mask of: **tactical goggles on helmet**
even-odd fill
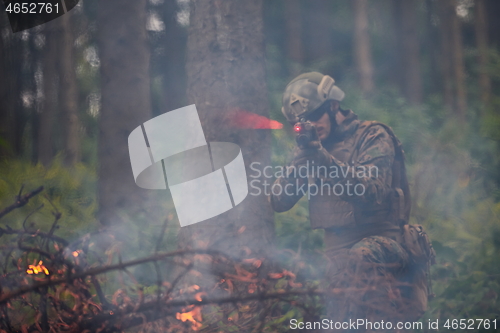
[[[328,103],[325,103],[311,113],[307,115],[300,118],[300,121],[305,121],[316,122],[320,120],[323,116],[329,109],[330,105],[329,101]],[[297,122],[290,122],[290,123],[293,127],[296,123]]]
[[[328,100],[327,102],[322,105],[311,113],[304,117],[307,120],[312,122],[316,122],[323,117],[324,114],[329,110],[330,106],[330,104]]]

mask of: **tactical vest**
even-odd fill
[[[363,121],[355,132],[343,141],[335,145],[329,152],[336,158],[352,167],[354,162],[357,158],[361,147],[370,128],[375,125],[382,126],[392,139],[395,153],[392,169],[392,180],[391,184],[392,194],[381,203],[364,204],[347,201],[332,192],[323,191],[321,195],[312,196],[309,202],[311,227],[316,228],[345,228],[358,227],[370,225],[375,226],[389,222],[393,225],[399,227],[408,222],[411,204],[409,190],[404,161],[404,154],[401,143],[389,126],[375,121]]]

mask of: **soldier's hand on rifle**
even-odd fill
[[[295,166],[306,165],[308,160],[310,165],[314,162],[323,165],[323,163],[328,162],[328,157],[330,154],[323,148],[315,127],[311,122],[304,119],[302,119],[295,124],[293,129],[296,134],[296,138],[297,146],[294,151],[294,158],[292,164]]]
[[[307,166],[311,172],[308,172],[309,176],[313,174],[312,170],[314,169],[317,170],[317,166],[326,166],[327,168],[331,165],[333,161],[332,157],[324,147],[322,146],[320,141],[311,141],[310,145],[305,150],[299,147],[295,147],[293,156],[292,165],[297,168],[301,166]],[[314,173],[315,175],[317,172],[316,170]]]

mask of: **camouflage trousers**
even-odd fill
[[[357,326],[356,332],[371,331],[374,322],[389,321],[395,323],[402,320],[404,315],[401,311],[404,306],[404,299],[401,294],[405,289],[401,282],[405,276],[409,261],[409,255],[398,242],[388,237],[376,236],[369,236],[354,244],[351,248],[343,249],[326,254],[330,263],[328,271],[328,281],[330,289],[334,291],[334,296],[326,302],[326,317],[334,322],[349,322],[363,320],[366,325]],[[332,330],[336,332],[348,332],[352,330]],[[385,330],[376,329],[377,333]],[[325,244],[329,240],[326,236]],[[396,330],[386,330],[394,332]]]

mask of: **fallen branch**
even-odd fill
[[[0,299],[0,305],[4,304],[13,298],[20,296],[26,293],[34,291],[40,288],[58,285],[66,283],[89,276],[93,276],[105,273],[111,271],[117,271],[122,270],[128,267],[156,261],[160,261],[171,257],[196,254],[206,254],[218,256],[227,257],[224,253],[212,250],[202,250],[195,249],[191,250],[179,250],[166,253],[161,253],[151,256],[126,262],[121,262],[117,264],[94,268],[75,274],[73,274],[68,277],[53,279],[49,278],[48,280],[39,282],[33,285],[24,287],[3,295]]]
[[[44,187],[40,185],[40,187],[31,192],[26,194],[22,196],[20,195],[22,190],[22,189],[17,197],[17,201],[13,204],[7,207],[0,211],[0,218],[1,218],[9,213],[15,209],[23,206],[27,204],[31,198],[43,191]]]
[[[281,299],[286,296],[298,296],[311,295],[324,297],[328,296],[337,295],[345,292],[345,290],[335,289],[329,291],[313,289],[309,290],[297,290],[257,293],[243,296],[223,297],[211,299],[207,298],[200,301],[195,299],[187,300],[176,300],[163,303],[161,308],[174,309],[162,314],[162,318],[180,311],[180,308],[186,307],[191,305],[198,306],[212,304],[240,303],[252,301],[262,301],[272,299]],[[99,327],[107,321],[112,322],[120,320],[125,316],[145,312],[152,310],[157,310],[159,303],[155,300],[143,304],[138,308],[119,311],[111,311],[107,313],[103,313],[88,319],[79,324],[79,328],[82,330]]]
[[[60,243],[65,246],[69,246],[69,242],[62,238],[54,235],[50,235],[44,232],[39,231],[39,230],[31,232],[31,231],[20,230],[8,228],[0,228],[0,237],[2,234],[6,234],[10,235],[14,234],[23,235],[27,235],[33,237],[37,236],[42,238],[49,239]]]

